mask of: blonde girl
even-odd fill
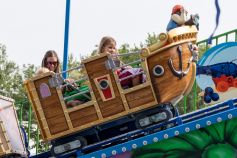
[[[122,79],[126,77],[134,75],[132,76],[135,76],[121,81],[121,85],[124,89],[132,87],[144,82],[145,81],[144,76],[145,75],[138,74],[140,75],[135,75],[142,71],[142,69],[138,68],[132,68],[131,66],[127,66],[117,70],[117,73],[119,77],[119,79]],[[118,56],[116,56],[118,54],[116,47],[116,43],[115,39],[109,36],[106,36],[101,39],[98,50],[99,53],[108,53],[114,55],[115,55],[114,59],[113,57],[114,62],[117,67],[121,67],[123,63],[119,60]]]

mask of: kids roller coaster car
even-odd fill
[[[197,69],[197,75],[198,75],[202,74],[211,76],[217,90],[217,91],[221,92],[225,92],[230,88],[228,87],[233,87],[237,88],[237,65],[233,62],[222,62],[224,63],[219,63],[211,65],[205,66],[198,66]]]
[[[34,112],[40,126],[42,138],[45,140],[51,141],[52,145],[51,151],[56,155],[70,150],[81,148],[86,145],[94,144],[115,136],[120,135],[139,128],[144,128],[155,123],[164,122],[177,115],[177,112],[173,106],[184,95],[189,92],[194,82],[196,73],[196,66],[193,60],[193,55],[192,44],[196,42],[197,30],[195,26],[183,26],[172,30],[167,33],[160,34],[160,42],[151,46],[141,50],[140,55],[143,72],[146,76],[146,82],[128,89],[123,89],[120,83],[122,79],[118,78],[116,71],[119,67],[116,67],[110,54],[100,54],[84,60],[78,68],[82,68],[87,75],[83,78],[88,81],[86,90],[80,90],[72,96],[86,94],[90,97],[87,102],[67,109],[65,100],[69,97],[64,97],[61,91],[62,87],[59,75],[52,72],[48,72],[25,81],[25,86],[27,90],[29,99],[31,100]]]
[[[14,106],[13,107],[14,101],[11,99],[0,95],[0,157],[4,157],[5,158],[10,157],[14,158],[15,157],[27,157],[27,152],[25,146],[23,137],[21,132],[22,132],[19,126],[16,112]]]

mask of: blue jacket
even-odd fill
[[[171,18],[167,26],[166,30],[167,32],[170,31],[170,30],[175,28],[178,27],[178,24],[173,20]]]

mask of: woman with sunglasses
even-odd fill
[[[56,73],[59,73],[60,71],[60,63],[57,53],[53,50],[48,50],[45,54],[41,64],[42,68],[47,68],[47,69]],[[77,98],[73,98],[75,99],[69,100],[66,102],[67,107],[72,107],[80,104],[84,102],[80,100]],[[71,82],[73,83],[74,81],[75,80],[71,79],[68,78],[63,81],[67,82]],[[63,88],[62,91],[63,94],[65,94],[67,90],[67,89]]]
[[[54,73],[59,73],[60,69],[60,64],[59,59],[57,53],[53,50],[48,50],[45,54],[43,59],[42,62],[41,66],[47,68],[51,71],[56,72]]]

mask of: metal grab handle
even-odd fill
[[[133,74],[125,77],[121,79],[119,79],[120,82],[129,78],[131,78],[137,76],[141,74],[145,74],[145,72],[143,71],[140,72],[136,74]]]

